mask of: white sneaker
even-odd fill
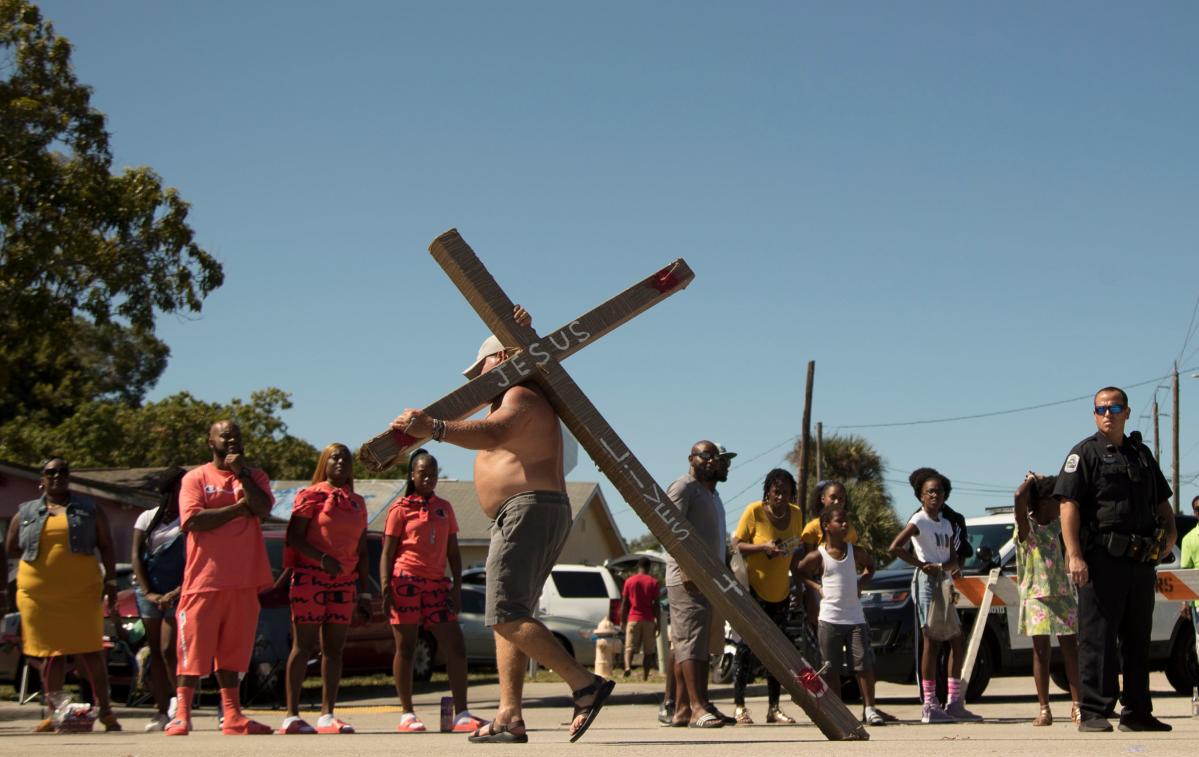
[[[156,713],[144,727],[144,732],[153,732],[162,731],[173,718],[166,714],[160,713]]]
[[[863,720],[866,724],[873,726],[884,726],[886,721],[882,714],[874,707],[866,707],[864,711]]]

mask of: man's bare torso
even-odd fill
[[[565,491],[563,468],[563,442],[558,419],[551,405],[537,389],[522,385],[511,389],[494,402],[490,412],[495,412],[507,400],[518,398],[513,393],[528,393],[518,397],[525,401],[527,407],[521,430],[496,448],[481,450],[477,453],[474,469],[474,475],[477,494],[484,513],[492,520],[498,515],[501,505],[513,495],[530,491]]]

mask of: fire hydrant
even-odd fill
[[[603,618],[597,626],[594,632],[596,640],[595,674],[606,678],[612,675],[615,663],[623,649],[623,643],[620,637],[619,630],[608,618]]]

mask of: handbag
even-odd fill
[[[930,578],[932,594],[927,616],[927,621],[924,632],[930,639],[937,641],[946,641],[960,634],[961,626],[955,605],[954,588],[952,580],[943,574],[937,578]]]
[[[182,585],[186,560],[186,533],[181,531],[167,543],[152,551],[144,550],[142,560],[147,583],[154,593],[167,593]]]
[[[736,581],[744,588],[749,589],[748,567],[744,558],[739,549],[733,548],[729,563],[729,568]]]

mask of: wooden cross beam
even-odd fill
[[[679,259],[630,287],[620,294],[540,339],[529,342],[526,349],[517,348],[515,343],[504,342],[515,353],[502,363],[425,408],[424,412],[432,418],[459,420],[473,415],[510,387],[527,379],[533,365],[547,353],[556,361],[562,360],[685,287],[693,280],[694,274],[684,260]],[[369,469],[381,471],[396,465],[425,441],[395,430],[377,435],[360,448],[359,457]]]
[[[827,738],[834,740],[868,739],[868,734],[858,720],[826,686],[819,675],[705,545],[696,544],[693,528],[566,372],[535,331],[512,320],[513,304],[455,229],[435,239],[429,250],[500,342],[520,349],[522,354],[507,361],[512,367],[502,379],[503,383],[535,380],[565,425],[686,574],[731,624]],[[665,279],[660,286],[674,292],[680,287]],[[611,317],[612,328],[630,318]],[[406,440],[392,438],[392,443],[407,446]],[[496,373],[504,364],[483,375]]]

